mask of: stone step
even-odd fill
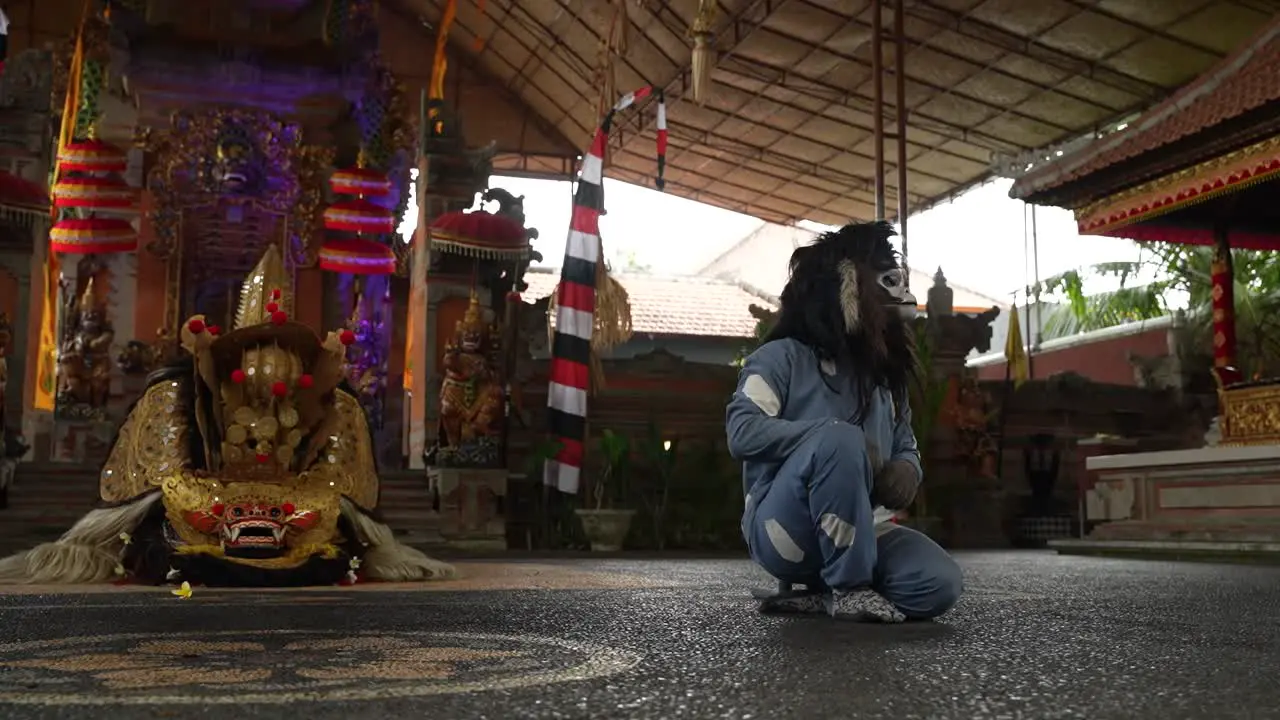
[[[56,539],[97,504],[99,470],[97,466],[50,463],[25,463],[19,466],[10,492],[9,507],[0,513],[0,555]],[[437,546],[441,540],[435,529],[437,522],[433,507],[433,499],[425,472],[395,470],[383,472],[380,477],[380,514],[402,543],[424,547]]]

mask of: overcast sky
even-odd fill
[[[909,221],[909,258],[913,267],[931,272],[941,266],[950,281],[995,298],[1005,298],[1028,283],[1033,274],[1025,249],[1024,203],[1008,198],[1010,180],[998,180],[975,189],[953,201],[911,217]],[[662,274],[688,274],[696,272],[761,224],[759,219],[637,186],[605,179],[606,216],[601,220],[601,233],[608,256],[634,256],[636,262]],[[1040,278],[1096,263],[1136,259],[1139,251],[1133,242],[1119,239],[1078,235],[1071,212],[1054,208],[1036,208]],[[543,265],[558,267],[562,262],[571,210],[571,183],[494,176],[490,184],[524,196],[527,224],[541,232],[535,245],[545,258]]]

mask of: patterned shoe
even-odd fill
[[[824,593],[807,591],[780,593],[769,596],[756,596],[759,603],[759,611],[764,614],[821,614],[827,612],[827,597]]]
[[[901,623],[905,621],[905,616],[887,600],[873,590],[857,590],[855,591],[837,592],[830,596],[825,608],[832,617],[862,622]]]

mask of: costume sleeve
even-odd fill
[[[364,410],[357,399],[348,393],[339,391],[334,394],[333,423],[326,430],[329,434],[328,440],[312,465],[302,474],[308,485],[315,483],[333,488],[366,510],[373,510],[378,504],[379,485],[369,427]]]
[[[111,503],[125,502],[151,491],[160,489],[165,480],[173,476],[190,472],[191,466],[187,402],[178,380],[163,380],[149,387],[129,413],[103,466],[100,477],[100,496],[103,501]]]
[[[738,386],[727,408],[727,424],[728,448],[732,456],[740,460],[768,462],[780,462],[792,453],[810,433],[831,419],[791,421],[779,417],[786,404],[793,368],[793,348],[790,343],[772,342],[762,346],[747,358],[740,373]]]
[[[909,402],[896,420],[893,435],[892,461],[903,461],[909,463],[915,468],[918,479],[922,479],[922,469],[917,442],[912,425],[912,410]]]

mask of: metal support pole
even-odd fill
[[[882,10],[882,0],[872,0],[872,70],[874,90],[873,105],[873,112],[875,204],[875,220],[880,221],[885,220],[885,177],[884,132],[883,44]]]
[[[1034,276],[1035,326],[1035,333],[1033,337],[1033,350],[1029,357],[1033,357],[1040,350],[1043,339],[1043,327],[1042,316],[1043,308],[1041,302],[1041,280],[1038,261],[1037,207],[1033,204],[1030,211],[1031,224],[1032,255]],[[1029,315],[1028,323],[1032,322]],[[1029,370],[1031,362],[1029,358]]]
[[[894,27],[895,31],[894,44],[895,94],[896,126],[898,217],[899,231],[903,267],[906,287],[910,289],[910,278],[908,252],[908,234],[909,196],[907,182],[907,125],[908,113],[905,103],[905,48],[906,40],[904,7],[906,0],[896,0],[894,7]]]

